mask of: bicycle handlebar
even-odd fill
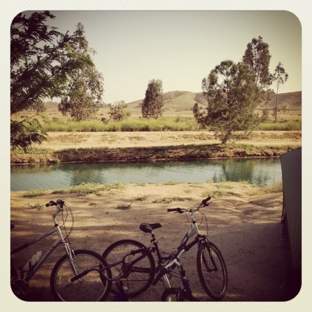
[[[205,206],[207,205],[207,203],[211,198],[211,196],[208,196],[207,198],[202,201],[202,205]]]
[[[56,206],[60,206],[62,208],[65,202],[59,199],[55,202],[56,201],[51,201],[45,205],[47,206],[45,207]]]
[[[168,207],[167,212],[174,212],[183,213],[191,210],[189,209],[183,208],[179,208],[179,207],[177,208],[169,208]],[[209,204],[208,202],[211,198],[211,196],[208,196],[206,199],[202,200],[201,204],[198,207],[195,211],[196,211],[201,207],[208,206]]]

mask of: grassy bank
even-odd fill
[[[195,160],[219,158],[242,157],[276,157],[300,146],[300,144],[285,146],[259,146],[239,144],[228,144],[224,145],[216,144],[204,144],[200,145],[187,145],[148,147],[116,148],[88,148],[66,149],[58,151],[37,149],[31,150],[27,153],[17,152],[11,152],[11,164],[50,163],[82,163],[127,162],[141,162],[164,161],[178,161]]]
[[[93,120],[77,122],[70,120],[64,121],[64,119],[54,118],[52,119],[44,118],[43,123],[43,130],[47,132],[121,132],[126,131],[130,132],[141,131],[189,131],[200,130],[202,129],[197,123],[193,117],[182,117],[179,116],[175,117],[164,117],[156,119],[130,118],[126,120],[118,122],[112,121],[105,123],[98,120]],[[254,130],[263,131],[301,131],[301,121],[288,121],[284,123],[262,123]]]
[[[100,196],[103,192],[107,192],[113,190],[117,190],[121,191],[126,189],[131,186],[141,191],[133,193],[138,195],[134,196],[133,201],[147,201],[149,196],[143,193],[145,188],[147,188],[154,184],[146,183],[141,183],[137,184],[133,183],[126,184],[117,182],[117,183],[106,184],[82,183],[79,185],[71,186],[70,188],[51,190],[34,189],[32,190],[19,192],[21,197],[28,198],[39,197],[48,194],[68,195],[85,196],[92,194]],[[205,190],[202,194],[202,197],[210,196],[213,198],[236,197],[260,196],[268,194],[282,192],[282,183],[273,184],[268,186],[261,187],[248,182],[232,182],[227,181],[223,182],[216,182],[218,183],[210,182],[205,184]],[[177,194],[170,196],[161,197],[156,200],[159,203],[183,202],[191,199],[190,193],[192,189],[200,184],[192,183],[169,182],[167,183],[155,184],[154,187],[161,186],[172,188],[183,185],[185,190],[183,195],[179,196]]]

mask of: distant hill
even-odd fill
[[[193,113],[192,110],[195,103],[199,104],[200,108],[205,109],[207,106],[207,101],[201,92],[197,93],[186,91],[171,91],[163,94],[164,98],[164,116],[170,116],[193,117]],[[301,96],[302,92],[298,91],[299,92],[282,93],[278,95],[278,104],[285,104],[287,107],[286,112],[279,114],[279,119],[294,119],[296,120],[301,118]],[[127,103],[127,111],[134,117],[141,117],[141,104],[143,99]],[[56,118],[68,119],[68,116],[63,116],[58,110],[56,103],[48,103],[45,115],[51,118],[55,117]],[[100,109],[98,114],[99,118],[105,117],[109,118],[109,109],[107,106]],[[23,113],[18,115],[32,115],[33,111],[23,111]],[[275,102],[275,97],[273,97],[271,104],[272,109]]]
[[[195,93],[187,91],[171,91],[163,94],[164,100],[164,107],[165,111],[164,115],[180,115],[188,114],[192,113],[192,110],[195,103],[198,103],[200,107],[204,108],[207,106],[207,102],[205,98],[202,93]],[[277,99],[280,106],[286,104],[287,110],[301,110],[301,90],[296,92],[282,93],[277,95]],[[141,103],[144,101],[141,99],[133,102],[127,103],[129,112],[134,115],[141,115]],[[270,106],[273,107],[275,100],[275,95],[272,99]]]

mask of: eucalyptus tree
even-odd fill
[[[289,76],[286,71],[281,62],[279,62],[275,69],[273,76],[273,82],[276,81],[276,92],[274,106],[273,111],[273,115],[274,121],[276,124],[278,117],[278,112],[282,111],[286,109],[286,105],[282,106],[282,107],[278,105],[278,96],[279,88],[280,84],[284,84],[288,79]]]
[[[23,13],[16,15],[11,23],[10,36],[10,48],[11,52],[10,59],[10,108],[11,116],[21,111],[41,106],[43,100],[47,98],[60,97],[67,93],[68,81],[75,78],[76,70],[94,65],[89,55],[77,53],[74,47],[77,43],[77,38],[67,33],[63,34],[58,31],[56,27],[51,27],[47,25],[47,20],[56,18],[48,11],[43,12],[35,12],[28,16]],[[25,150],[34,143],[40,143],[46,138],[39,121],[35,118],[26,119],[19,121],[11,117],[11,144],[13,148],[19,147]]]
[[[264,89],[269,88],[272,83],[272,76],[269,71],[270,62],[271,56],[269,50],[269,45],[262,40],[264,39],[260,36],[257,38],[253,38],[251,42],[247,44],[247,47],[243,56],[243,63],[247,65],[255,74],[255,83],[260,87]]]
[[[68,80],[67,93],[63,96],[59,105],[58,104],[59,111],[61,111],[63,115],[69,114],[75,121],[80,121],[85,120],[95,115],[98,111],[102,103],[102,95],[104,91],[102,74],[91,64],[86,64],[84,67],[73,70],[72,77]],[[89,48],[82,23],[78,23],[77,28],[73,35],[75,43],[72,47],[78,55],[90,58],[95,52],[94,50]]]
[[[157,119],[157,118],[162,116],[163,112],[163,96],[162,81],[159,79],[156,80],[154,79],[149,82],[149,83],[146,91],[144,100],[142,104],[142,116],[145,118],[149,118],[151,117]]]
[[[272,84],[276,81],[277,85],[277,92],[275,96],[275,100],[273,108],[273,117],[275,122],[277,122],[277,116],[278,112],[285,109],[285,107],[278,107],[277,98],[278,90],[280,84],[284,84],[288,79],[288,75],[280,61],[275,69],[275,71],[272,75],[269,71],[271,56],[269,50],[269,45],[265,42],[264,42],[262,37],[258,35],[258,38],[253,38],[251,42],[247,44],[247,48],[243,57],[243,63],[249,66],[250,69],[254,71],[255,75],[255,81],[257,85],[263,89],[262,97],[263,97],[262,105],[267,106],[271,101],[274,91],[270,88]]]
[[[259,116],[255,114],[255,110],[260,103],[262,98],[262,91],[256,82],[255,72],[246,65],[242,63],[236,64],[233,61],[227,60],[222,62],[213,69],[208,76],[202,80],[202,87],[203,93],[207,100],[207,111],[200,111],[197,104],[194,105],[193,112],[195,118],[202,126],[207,127],[215,133],[215,137],[220,139],[222,144],[233,138],[234,134],[239,131],[245,133],[253,129],[261,120]]]
[[[113,104],[109,104],[109,113],[110,119],[114,120],[115,121],[121,121],[125,119],[130,116],[130,112],[128,112],[126,111],[127,107],[127,104],[122,100],[123,101],[118,101],[118,102]]]

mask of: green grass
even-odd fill
[[[271,131],[301,131],[302,129],[302,122],[300,121],[289,121],[285,123],[262,123],[254,130]]]
[[[226,181],[220,182],[215,183],[211,182],[209,189],[202,193],[202,197],[207,197],[208,195],[214,198],[224,198],[233,196],[242,198],[250,196],[261,196],[274,193],[278,193],[283,191],[283,186],[282,182],[278,183],[274,183],[270,185],[262,187],[247,181],[233,182]],[[236,187],[237,184],[240,187]]]
[[[125,184],[117,182],[116,183],[106,184],[85,183],[83,183],[85,182],[82,183],[71,187],[67,189],[58,189],[52,192],[52,194],[60,193],[64,194],[69,193],[77,194],[79,196],[85,196],[89,194],[97,194],[101,192],[102,191],[108,191],[112,189],[118,189],[120,190],[125,188]]]
[[[281,181],[280,183],[276,183],[263,187],[258,187],[253,190],[252,189],[248,195],[249,196],[260,196],[268,194],[277,193],[282,192],[283,190],[283,185]]]
[[[200,130],[201,128],[196,122],[193,117],[182,117],[179,116],[175,117],[161,117],[157,119],[149,119],[134,117],[132,117],[120,122],[110,121],[108,123],[104,123],[98,120],[90,120],[77,122],[69,119],[65,121],[61,119],[53,118],[52,120],[45,118],[42,125],[44,131],[49,132],[116,132],[125,131],[129,132],[140,131],[187,131]],[[270,122],[266,123],[261,123],[256,129],[261,131],[300,131],[302,127],[301,121],[289,121],[285,123],[274,123]]]
[[[92,120],[77,122],[70,120],[65,121],[59,120],[45,120],[42,126],[44,131],[49,132],[99,132],[142,131],[188,131],[197,130],[200,128],[194,118],[161,117],[157,119],[131,118],[119,122],[111,121],[107,123],[104,123],[98,120]]]
[[[42,196],[45,194],[44,190],[40,189],[31,189],[33,190],[26,191],[22,196],[22,197],[29,198],[37,197]]]
[[[27,149],[27,153],[30,154],[51,154],[53,153],[53,149],[45,148],[36,147],[32,147],[32,148]],[[17,148],[18,149],[13,149],[10,151],[11,155],[16,155],[25,154],[24,150]]]

